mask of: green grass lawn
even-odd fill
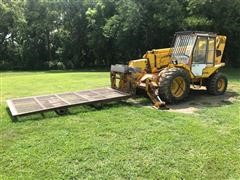
[[[101,178],[106,179],[152,178],[157,179],[240,179],[240,98],[233,103],[217,107],[206,107],[194,114],[173,113],[134,105],[127,103],[111,103],[98,110],[92,107],[78,107],[71,109],[71,114],[66,116],[58,116],[51,112],[46,113],[45,118],[37,115],[22,118],[16,122],[12,122],[6,110],[6,99],[28,96],[87,89],[109,86],[109,72],[7,72],[1,74],[1,100],[0,108],[1,114],[0,135],[0,171],[1,179],[73,179],[86,178],[97,179]],[[227,72],[229,79],[229,89],[240,95],[240,69],[234,69]]]

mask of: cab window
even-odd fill
[[[195,48],[193,54],[193,63],[196,64],[204,64],[207,62],[205,61],[206,59],[207,45],[208,41],[207,37],[198,37]]]
[[[213,64],[215,56],[215,39],[213,38],[209,38],[208,45],[208,49],[207,60],[207,64]]]

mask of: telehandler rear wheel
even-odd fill
[[[212,95],[220,95],[224,94],[227,88],[228,81],[225,75],[224,75],[220,73],[216,73],[213,75],[208,79],[207,88],[208,93]]]
[[[190,78],[188,74],[184,69],[180,68],[173,68],[164,70],[163,69],[163,73],[160,73],[159,88],[159,94],[160,98],[169,103],[175,103],[180,101],[187,97],[189,93],[190,89]]]

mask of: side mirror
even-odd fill
[[[218,57],[222,55],[222,54],[221,50],[216,50],[216,57]]]

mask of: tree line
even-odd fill
[[[32,70],[55,69],[77,69],[87,67],[106,67],[111,64],[120,63],[125,63],[132,59],[140,58],[147,50],[159,48],[170,47],[175,31],[192,30],[216,32],[220,34],[227,35],[228,39],[224,59],[227,64],[234,67],[240,66],[240,0],[131,0],[2,0],[0,3],[0,70]]]

